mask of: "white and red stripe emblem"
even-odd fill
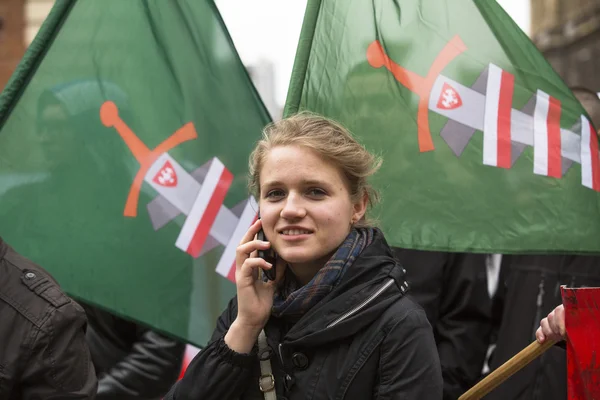
[[[221,161],[216,158],[213,158],[211,165],[197,197],[177,239],[176,246],[194,257],[198,257],[204,244],[233,179],[231,172],[226,169]]]
[[[582,129],[581,134],[581,158],[582,180],[582,185],[592,189],[596,191],[600,191],[600,164],[598,139],[597,135],[593,127],[585,116],[581,116],[581,125]]]
[[[254,197],[250,197],[247,202],[241,215],[238,223],[233,234],[230,239],[216,267],[216,272],[233,282],[235,282],[235,262],[236,250],[244,235],[256,220],[258,215],[258,205]]]
[[[533,142],[534,152],[534,173],[548,176],[556,178],[561,178],[562,174],[562,151],[560,126],[561,108],[560,101],[552,97],[538,89],[536,97],[536,103],[534,115],[534,138]]]
[[[446,82],[444,82],[437,105],[438,108],[448,110],[452,110],[458,108],[462,106],[462,99],[458,91]]]
[[[177,186],[178,182],[178,178],[175,169],[168,158],[162,167],[156,174],[152,180],[156,184],[167,187],[173,187]]]
[[[512,101],[514,89],[514,76],[493,64],[490,64],[488,74],[484,120],[483,164],[504,168],[511,168],[511,123]]]

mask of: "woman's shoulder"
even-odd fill
[[[400,298],[387,308],[382,317],[386,331],[392,330],[396,330],[400,328],[409,330],[417,328],[425,328],[432,329],[424,310],[408,293]]]

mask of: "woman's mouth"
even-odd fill
[[[280,233],[285,236],[294,236],[310,234],[311,232],[307,230],[297,229],[288,229],[280,231],[282,232]]]

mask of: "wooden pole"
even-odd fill
[[[459,400],[479,400],[490,392],[510,377],[554,345],[557,341],[547,340],[542,344],[535,341],[528,346],[499,367],[461,396],[460,395]]]

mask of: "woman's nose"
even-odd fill
[[[289,195],[286,199],[280,215],[282,218],[289,219],[295,219],[304,217],[306,214],[306,210],[303,204],[301,197],[293,195]]]

